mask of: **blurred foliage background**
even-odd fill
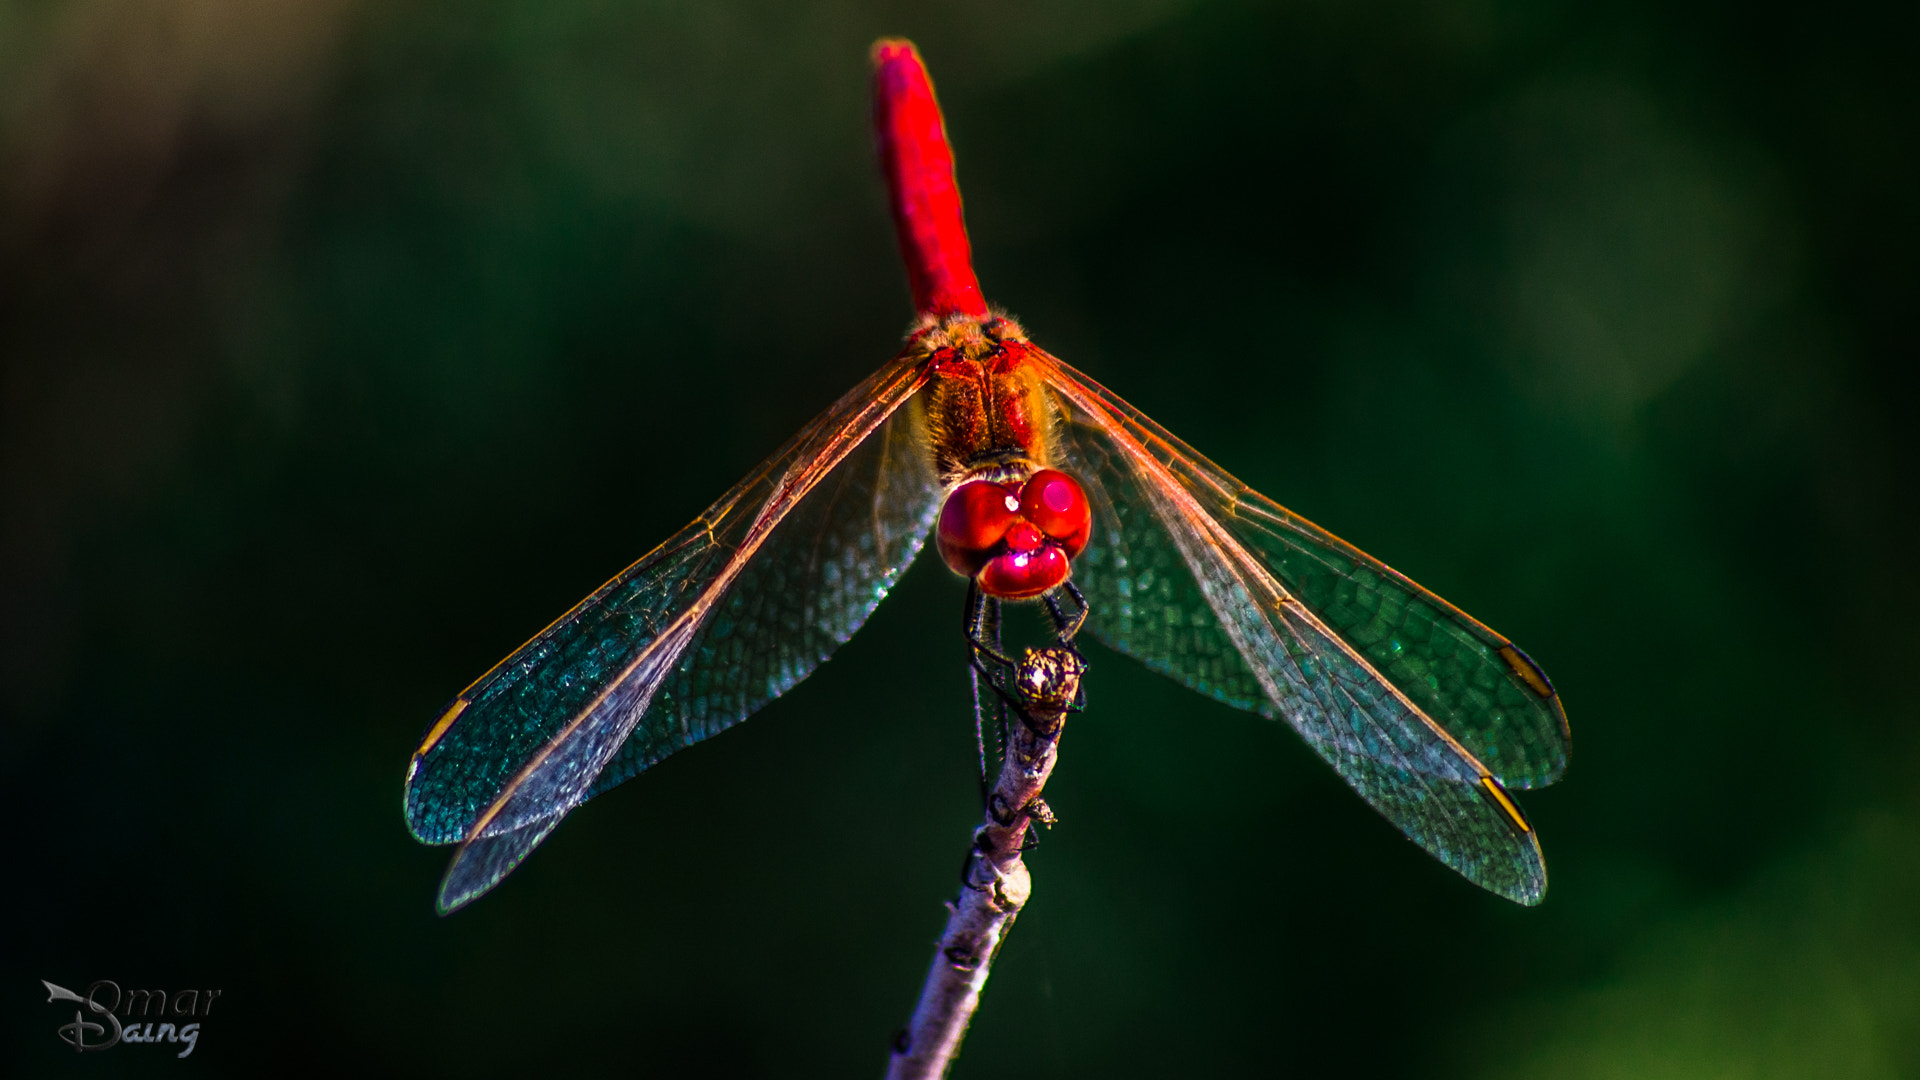
[[[0,788],[8,829],[2,1070],[19,1077],[309,1068],[406,1075],[875,1076],[916,992],[977,804],[957,619],[961,583],[925,559],[835,662],[746,724],[586,807],[493,896],[445,921],[430,903],[447,852],[413,844],[398,809],[406,757],[443,702],[501,655],[673,530],[896,347],[910,312],[866,132],[866,45],[882,33],[916,38],[943,92],[985,288],[1045,343],[1263,491],[1376,553],[1522,643],[1567,697],[1576,751],[1564,783],[1526,796],[1554,877],[1545,905],[1525,911],[1477,891],[1395,835],[1283,728],[1215,705],[1101,651],[1049,797],[1064,821],[1032,856],[1037,894],[1001,958],[956,1075],[1864,1078],[1920,1076],[1920,733],[1910,688],[1916,632],[1914,366],[1920,82],[1912,9],[1869,5],[1126,2],[723,3],[8,0],[0,10]],[[38,983],[223,989],[193,1059],[134,1045],[76,1060]]]

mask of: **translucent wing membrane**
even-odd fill
[[[440,905],[450,911],[493,887],[575,806],[678,750],[734,724],[805,677],[860,626],[916,554],[939,508],[941,495],[924,443],[922,410],[915,395],[925,379],[919,363],[898,359],[843,397],[680,533],[621,573],[465,690],[428,734],[409,771],[405,810],[416,837],[430,843],[463,842],[442,885]]]
[[[1114,396],[1049,356],[1042,362],[1062,416],[1062,465],[1078,474],[1095,508],[1094,540],[1074,565],[1074,578],[1093,606],[1088,628],[1104,642],[1226,703],[1285,718],[1363,797],[1410,837],[1477,884],[1522,903],[1537,903],[1545,888],[1544,866],[1532,830],[1500,785],[1529,786],[1551,782],[1564,768],[1569,743],[1564,713],[1544,675],[1511,643],[1389,568],[1244,486]]]
[[[661,686],[648,717],[662,719],[636,730],[593,785],[593,795],[616,785],[678,749],[732,725],[799,682],[859,628],[919,551],[940,509],[942,493],[928,454],[920,401],[911,400],[846,458],[845,462],[796,505],[784,523],[745,567],[692,641],[681,664]]]

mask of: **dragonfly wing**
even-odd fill
[[[918,551],[939,508],[940,492],[925,445],[921,364],[900,358],[842,398],[680,533],[613,579],[461,693],[425,739],[410,768],[405,799],[409,823],[419,840],[463,844],[441,889],[441,907],[448,911],[478,896],[511,870],[574,806],[678,750],[736,723],[805,677],[861,625]]]
[[[798,503],[716,604],[710,617],[691,637],[686,656],[662,684],[646,726],[627,741],[596,780],[594,795],[628,778],[676,750],[732,725],[802,680],[862,625],[921,548],[939,511],[943,495],[927,445],[922,401],[910,399]]]
[[[1062,419],[1061,455],[1078,472],[1095,506],[1094,539],[1073,569],[1093,608],[1089,629],[1111,646],[1229,704],[1285,718],[1357,791],[1406,834],[1470,880],[1521,903],[1537,903],[1545,888],[1544,866],[1531,827],[1502,787],[1547,783],[1564,769],[1568,741],[1564,713],[1546,677],[1509,642],[1402,576],[1250,490],[1068,365],[1049,357],[1044,362]]]

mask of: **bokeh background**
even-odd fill
[[[1920,1077],[1920,731],[1914,703],[1917,273],[1914,16],[1868,4],[1361,2],[680,3],[8,0],[0,10],[0,799],[7,828],[0,1071],[16,1076],[258,1074],[875,1076],[916,992],[976,808],[955,579],[924,559],[835,661],[749,722],[582,809],[494,895],[447,920],[430,903],[447,851],[414,845],[400,818],[401,772],[427,722],[473,676],[683,522],[896,347],[910,312],[866,132],[866,46],[881,33],[918,40],[947,105],[983,282],[1039,339],[1260,489],[1381,556],[1521,642],[1567,698],[1576,750],[1562,785],[1526,795],[1553,873],[1546,904],[1526,911],[1476,890],[1402,840],[1283,727],[1212,704],[1101,650],[1049,796],[1064,821],[1033,855],[1037,894],[1002,955],[956,1076]],[[191,1059],[140,1046],[79,1058],[57,1040],[41,980],[224,991]]]

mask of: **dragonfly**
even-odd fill
[[[458,844],[436,898],[446,914],[497,886],[575,808],[672,754],[733,726],[800,682],[858,630],[932,535],[944,564],[969,581],[970,627],[981,626],[980,603],[1044,602],[1060,621],[1063,639],[1083,625],[1096,640],[1219,702],[1287,722],[1371,807],[1444,864],[1490,892],[1529,906],[1543,898],[1547,875],[1535,830],[1509,791],[1553,783],[1566,767],[1571,739],[1562,702],[1542,669],[1510,641],[1370,555],[1252,490],[1102,386],[1035,344],[1015,319],[985,303],[975,274],[944,120],[919,51],[902,38],[873,45],[874,132],[917,317],[900,353],[824,411],[678,533],[618,574],[459,693],[425,734],[406,771],[404,806],[411,833],[425,844]]]

